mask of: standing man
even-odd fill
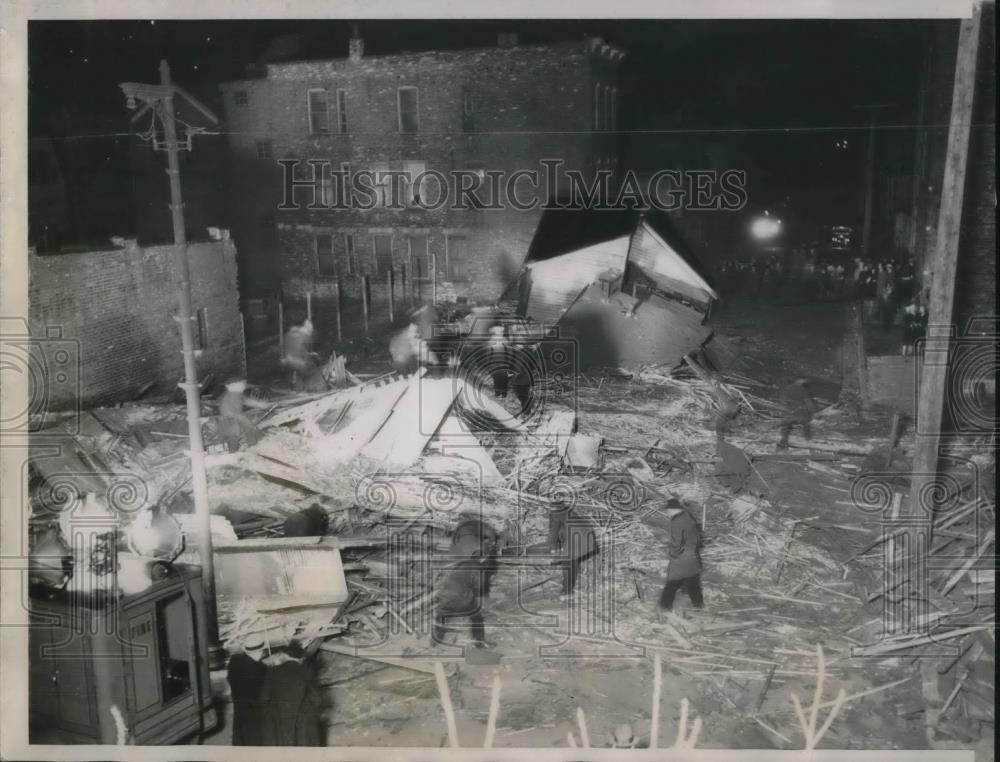
[[[310,375],[316,365],[317,355],[312,351],[315,338],[313,324],[308,318],[302,324],[294,326],[288,331],[285,343],[286,355],[281,362],[292,370],[292,388],[297,390]]]
[[[490,337],[487,345],[486,354],[487,366],[492,380],[494,396],[501,399],[506,398],[508,391],[511,368],[511,348],[504,334],[505,329],[501,324],[490,327]]]
[[[811,420],[819,409],[808,388],[808,382],[804,379],[799,379],[785,387],[782,391],[782,401],[784,409],[780,427],[781,438],[777,446],[779,450],[788,448],[790,434],[794,426],[801,426],[804,438],[808,439],[811,433],[810,428]]]
[[[516,340],[512,347],[512,375],[515,394],[520,404],[519,416],[528,416],[533,409],[532,400],[534,385],[541,372],[541,353],[538,344],[533,342],[528,330],[523,326],[519,326],[516,330]]]
[[[700,554],[702,540],[701,529],[695,519],[681,504],[676,498],[669,498],[666,504],[666,513],[670,520],[669,530],[670,536],[668,547],[669,560],[666,583],[661,593],[659,604],[662,611],[671,612],[677,591],[683,586],[695,609],[703,609],[703,597],[700,576],[703,569]]]
[[[226,384],[226,389],[219,403],[219,431],[226,444],[228,452],[237,452],[243,439],[249,445],[255,444],[261,436],[255,424],[249,419],[244,411],[244,406],[265,409],[269,407],[267,404],[245,397],[246,381],[242,379],[236,379]]]

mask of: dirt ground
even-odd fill
[[[809,703],[814,685],[814,645],[822,645],[829,667],[824,701],[831,701],[838,687],[853,695],[910,678],[875,695],[850,700],[820,744],[830,748],[928,748],[916,661],[899,656],[877,659],[851,656],[851,648],[869,643],[880,614],[879,601],[868,601],[872,574],[855,563],[858,551],[880,536],[880,517],[860,511],[852,501],[849,481],[839,464],[860,464],[861,459],[842,455],[825,470],[806,467],[805,461],[763,460],[755,465],[769,514],[785,528],[795,525],[799,559],[816,556],[825,576],[794,562],[786,568],[765,548],[760,551],[761,578],[734,571],[732,550],[708,552],[704,577],[706,609],[695,612],[681,593],[677,624],[706,656],[688,657],[655,604],[666,566],[666,546],[646,540],[645,565],[622,584],[635,594],[616,595],[609,615],[582,622],[602,603],[586,587],[569,600],[559,600],[558,582],[543,571],[500,571],[485,615],[495,665],[455,650],[443,658],[458,669],[449,682],[462,745],[480,746],[488,717],[492,680],[500,674],[502,691],[495,747],[567,746],[570,732],[581,742],[576,710],[583,709],[592,746],[607,746],[614,726],[630,722],[641,743],[648,734],[654,675],[652,651],[664,647],[659,745],[673,744],[684,698],[701,722],[699,748],[803,748],[791,700],[793,692]],[[741,377],[753,380],[752,392],[762,399],[775,399],[780,385],[794,378],[809,378],[820,401],[831,409],[814,423],[813,437],[864,442],[888,436],[890,410],[860,410],[850,393],[850,350],[843,344],[851,311],[848,303],[785,305],[739,302],[724,305],[711,316],[717,340],[727,348]],[[339,746],[444,746],[449,742],[434,675],[321,652],[318,672],[327,703],[328,744]],[[668,411],[679,401],[671,388],[594,372],[581,377],[576,402],[580,431],[601,434],[610,445],[627,435],[652,442],[677,428]],[[707,544],[725,548],[734,527],[720,500],[706,500],[703,507]],[[991,721],[938,743],[977,749],[976,759],[992,760],[993,728]],[[775,441],[779,422],[773,417],[739,422],[733,435],[743,441]],[[681,495],[705,473],[669,476],[665,485]],[[229,744],[229,705],[223,701],[224,726],[206,743]],[[745,660],[746,668],[715,669],[721,657]],[[783,593],[760,595],[765,575],[769,591],[780,577]],[[708,446],[714,438],[705,420],[698,437]],[[212,680],[223,694],[226,680],[220,672]],[[627,412],[613,401],[628,398]]]

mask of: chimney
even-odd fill
[[[351,37],[349,41],[348,59],[355,62],[360,61],[363,56],[364,50],[364,42],[359,33],[359,27],[357,23],[353,23]]]
[[[518,46],[518,37],[517,33],[509,32],[500,32],[497,37],[497,45],[501,48],[512,48]]]

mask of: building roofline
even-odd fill
[[[580,40],[525,44],[513,46],[482,46],[466,48],[413,50],[371,55],[366,54],[360,59],[361,63],[372,60],[385,61],[396,59],[418,58],[430,55],[455,58],[487,52],[504,53],[558,49],[576,50],[581,53],[589,53],[598,54],[608,58],[612,62],[618,62],[627,55],[624,49],[610,44],[598,38],[584,38]],[[360,62],[353,61],[347,56],[325,58],[308,58],[257,64],[268,72],[262,77],[248,77],[220,82],[219,86],[259,81],[268,79],[271,69],[326,63],[353,66]]]

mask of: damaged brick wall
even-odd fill
[[[286,297],[329,291],[330,274],[317,272],[316,235],[349,233],[355,237],[359,267],[356,273],[339,272],[346,296],[359,296],[361,271],[371,273],[374,300],[385,299],[385,275],[373,264],[371,235],[390,235],[393,266],[410,269],[408,236],[427,234],[428,251],[436,256],[439,299],[463,296],[471,301],[496,299],[515,275],[529,246],[540,212],[465,209],[277,210],[282,189],[279,159],[325,159],[336,169],[347,163],[352,171],[386,165],[391,170],[402,170],[404,162],[423,162],[426,168],[447,174],[454,170],[539,170],[542,159],[563,159],[566,168],[592,171],[596,157],[617,157],[617,138],[609,128],[593,132],[596,81],[616,87],[619,52],[583,43],[432,52],[270,65],[265,79],[228,83],[222,86],[234,162],[234,237],[246,257],[249,291],[268,280],[280,279]],[[312,87],[328,92],[329,133],[311,135],[306,95]],[[419,124],[414,134],[399,131],[398,91],[400,87],[416,87]],[[461,278],[449,277],[447,235],[465,237],[466,264]],[[305,207],[313,194],[300,189],[297,200]],[[263,231],[269,224],[278,230],[274,236]]]
[[[172,245],[45,256],[30,252],[29,314],[32,337],[46,337],[55,329],[79,350],[80,382],[71,387],[47,378],[51,409],[76,404],[77,398],[86,407],[128,400],[151,381],[157,391],[170,391],[184,376],[179,327],[174,319],[178,309],[178,279],[174,273]],[[228,374],[241,372],[243,361],[243,337],[237,290],[236,249],[231,241],[193,243],[189,247],[195,342],[204,341],[204,350],[197,362],[200,380],[212,375],[218,382]],[[41,343],[46,349],[45,361],[52,365],[48,348],[57,345]]]

